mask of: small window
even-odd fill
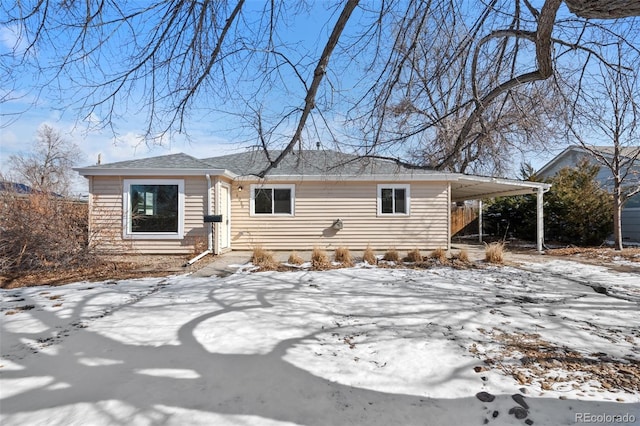
[[[403,184],[382,184],[378,186],[378,194],[377,198],[378,202],[378,215],[409,215],[409,206],[410,202],[409,189],[409,185]]]
[[[183,226],[184,184],[182,180],[144,180],[133,179],[124,181],[123,203],[125,210],[124,237],[129,238],[182,238]]]
[[[264,186],[252,185],[251,190],[251,215],[294,215],[294,206],[295,192],[294,185],[278,185]]]

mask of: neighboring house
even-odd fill
[[[269,164],[264,152],[258,151],[200,159],[182,153],[75,169],[89,179],[91,236],[103,247],[146,253],[190,253],[198,243],[207,242],[208,249],[215,253],[231,250],[248,250],[258,246],[274,250],[308,250],[316,246],[329,249],[345,246],[353,250],[364,250],[368,245],[381,251],[395,246],[398,250],[449,248],[451,226],[450,213],[452,202],[529,193],[542,193],[548,189],[548,184],[404,168],[391,161],[353,156],[326,150],[291,151],[263,180],[255,176]],[[221,215],[223,219],[212,228],[202,220],[205,215]],[[274,159],[280,152],[270,152]]]
[[[536,174],[542,178],[548,178],[553,176],[559,172],[562,168],[569,167],[576,167],[579,162],[586,158],[593,164],[601,166],[596,179],[604,189],[612,190],[612,174],[610,170],[598,163],[591,153],[582,147],[573,145],[568,147],[541,168]],[[624,242],[640,242],[640,194],[636,194],[627,201],[623,208],[621,219],[622,223],[622,236]],[[627,186],[633,185],[638,186],[640,178],[640,161],[636,161],[631,170],[624,185]],[[613,147],[609,146],[594,146],[593,149],[597,149],[605,157],[612,158],[613,154]],[[640,147],[624,147],[621,152],[623,156],[631,156],[636,155]]]

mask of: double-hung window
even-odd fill
[[[183,237],[184,207],[184,180],[146,179],[125,179],[123,191],[124,223],[124,238],[152,239],[157,238],[178,239]]]
[[[251,185],[251,204],[250,202],[251,215],[277,215],[294,216],[295,194],[295,185],[281,184],[273,185]]]
[[[404,216],[408,216],[410,212],[410,185],[406,184],[379,184],[377,190],[377,212],[378,216],[397,215]]]

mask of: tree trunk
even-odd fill
[[[614,186],[614,195],[613,199],[614,205],[613,213],[614,225],[614,242],[615,250],[623,250],[622,239],[622,230],[621,217],[622,205],[620,193],[620,188],[617,183],[615,188]]]
[[[615,19],[636,16],[640,16],[640,2],[636,0],[564,0],[571,12],[580,17],[586,18],[603,19]]]

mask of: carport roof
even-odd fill
[[[473,199],[486,199],[501,196],[508,196],[530,194],[534,194],[541,190],[545,193],[552,185],[545,183],[505,179],[465,175],[458,175],[457,179],[451,181],[451,193],[452,201],[461,201]]]

